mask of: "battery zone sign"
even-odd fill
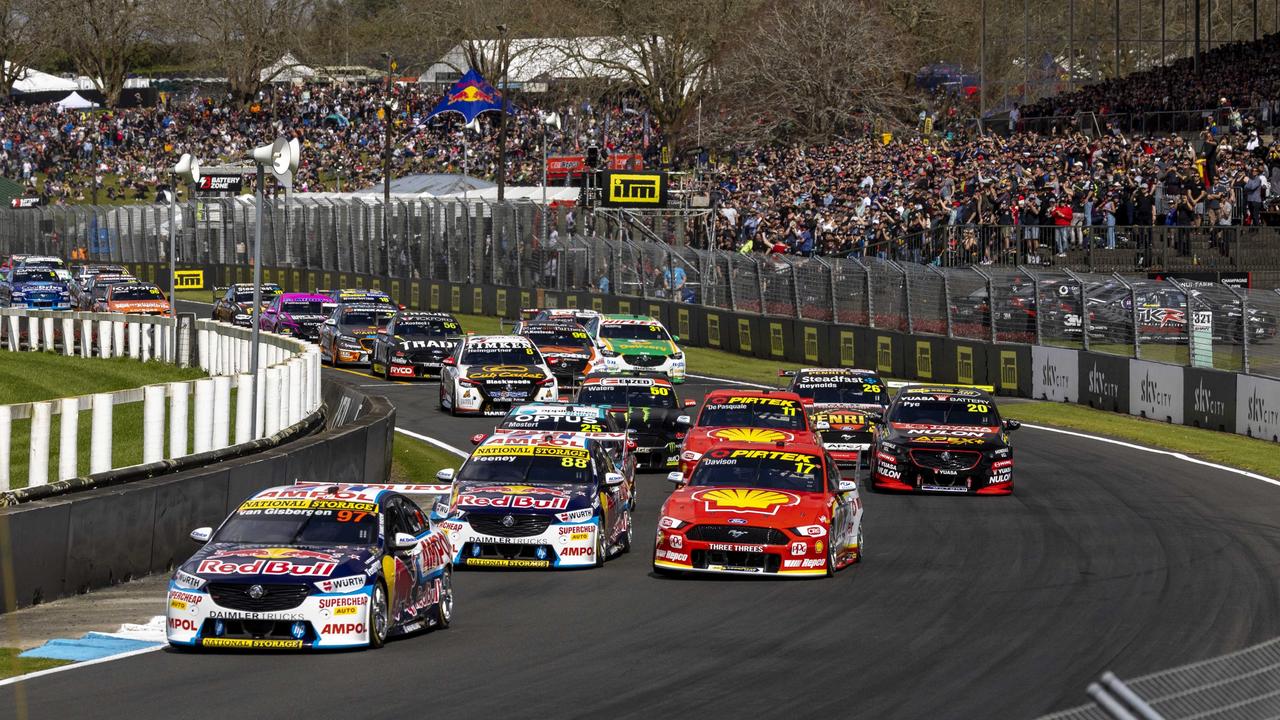
[[[200,177],[196,188],[202,192],[214,192],[239,193],[242,187],[243,179],[241,175],[207,175]]]

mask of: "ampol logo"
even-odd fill
[[[710,436],[727,441],[764,443],[789,442],[795,439],[791,433],[772,429],[756,428],[743,428],[735,427],[715,430],[710,432]]]
[[[799,497],[791,493],[773,490],[734,488],[714,488],[697,491],[692,495],[692,499],[703,502],[705,510],[709,512],[742,512],[766,515],[775,515],[780,508],[799,504]]]

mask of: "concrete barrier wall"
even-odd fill
[[[358,410],[347,415],[345,423],[258,454],[176,474],[0,509],[0,601],[0,608],[7,611],[111,585],[154,572],[169,571],[198,548],[187,536],[194,527],[218,525],[243,498],[263,488],[302,480],[332,482],[386,482],[389,477],[395,409],[386,399],[366,396],[349,382],[325,379],[323,390],[326,402]]]

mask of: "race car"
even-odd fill
[[[449,467],[436,474],[438,479],[454,484],[447,515],[440,523],[456,551],[453,564],[462,567],[545,568],[601,567],[607,558],[630,551],[632,540],[631,498],[626,480],[601,442],[580,433],[497,433],[480,444],[456,473]]]
[[[251,327],[255,313],[253,309],[254,286],[246,282],[225,287],[215,287],[213,293],[213,306],[210,317],[214,320],[241,326]],[[284,291],[278,284],[264,282],[261,286],[261,309],[265,310],[277,296],[282,295]]]
[[[1007,495],[1012,493],[1013,454],[1007,434],[1021,426],[1017,420],[1002,420],[991,395],[982,389],[932,386],[905,386],[894,399],[877,434],[874,454],[871,459],[871,481],[873,489],[987,495]]]
[[[555,403],[532,403],[513,407],[494,429],[492,434],[547,432],[567,432],[580,433],[601,443],[610,453],[615,463],[628,482],[631,496],[634,503],[635,491],[634,479],[636,466],[635,450],[637,445],[629,436],[623,420],[620,416],[600,407]],[[478,445],[491,435],[486,433],[478,433],[471,438],[473,444]]]
[[[171,314],[171,305],[163,293],[155,284],[133,281],[131,282],[110,284],[101,298],[95,300],[93,307],[94,312],[107,312],[129,314],[167,316]]]
[[[828,428],[819,432],[823,445],[837,462],[846,465],[859,466],[862,455],[870,450],[873,440],[875,422],[887,408],[890,399],[885,385],[877,373],[865,370],[842,368],[805,368],[797,370],[783,370],[780,375],[791,378],[790,390],[800,396],[813,423],[824,422]]]
[[[319,327],[329,316],[337,305],[327,296],[311,293],[283,293],[276,296],[263,311],[259,320],[260,330],[288,335],[304,340],[319,340]]]
[[[579,308],[525,308],[520,311],[522,319],[516,322],[511,332],[519,334],[524,323],[549,322],[565,322],[576,323],[584,327],[588,321],[601,315],[597,310]]]
[[[516,333],[531,340],[543,355],[561,387],[575,386],[580,379],[601,364],[601,355],[582,326],[573,321],[561,320],[524,322]]]
[[[449,356],[463,336],[462,328],[455,317],[448,313],[432,312],[400,311],[374,337],[370,360],[372,373],[381,373],[385,379],[439,376],[444,359]]]
[[[686,361],[683,353],[676,344],[677,338],[673,338],[661,323],[651,317],[636,315],[602,315],[588,319],[585,327],[602,356],[603,369],[614,371],[655,371],[664,373],[675,383],[684,383],[686,372]]]
[[[332,315],[320,324],[318,338],[322,361],[335,365],[349,364],[368,365],[370,361],[370,352],[379,333],[396,313],[394,306],[386,304],[341,304],[334,310]]]
[[[108,287],[117,284],[125,284],[137,282],[136,278],[130,275],[115,275],[103,273],[90,277],[80,291],[73,290],[75,308],[89,312],[98,303],[104,301]]]
[[[61,258],[54,256],[47,256],[25,255],[16,263],[16,267],[37,268],[55,270],[66,270],[66,264]]]
[[[707,395],[696,421],[687,433],[680,450],[680,471],[687,476],[702,456],[711,448],[723,442],[754,442],[775,444],[810,443],[821,446],[821,440],[816,431],[827,429],[824,424],[810,423],[800,397],[794,393],[776,390],[716,389]]]
[[[102,264],[82,264],[71,266],[70,271],[76,283],[84,287],[90,278],[99,275],[111,275],[128,277],[132,275],[130,271],[122,265]]]
[[[677,471],[669,475],[678,488],[664,503],[659,518],[652,566],[656,573],[689,572],[774,575],[788,577],[830,575],[862,558],[862,502],[853,479],[842,478],[834,460],[815,443],[765,444],[728,441],[708,450],[688,477]]]
[[[439,406],[453,414],[505,415],[513,405],[531,402],[555,402],[558,398],[558,385],[537,348],[526,338],[514,335],[466,336],[445,360],[440,379]]]
[[[697,403],[690,399],[680,401],[670,380],[658,373],[640,373],[627,376],[599,373],[590,375],[584,379],[575,396],[575,404],[601,407],[622,418],[629,435],[636,443],[635,453],[638,463],[646,469],[653,470],[676,466],[679,458],[679,446],[693,421],[686,411]]]
[[[391,636],[430,627],[447,628],[452,620],[452,550],[447,536],[407,497],[390,489],[360,485],[297,485],[264,489],[239,505],[216,531],[208,527],[197,528],[190,536],[205,545],[175,571],[169,583],[166,631],[169,644],[176,647],[283,649],[378,648]]]
[[[396,304],[388,294],[380,290],[357,288],[350,288],[346,289],[317,289],[316,293],[327,296],[333,302],[340,306],[350,304],[370,305],[369,304],[389,306],[398,309],[405,309]]]
[[[72,305],[69,283],[60,279],[53,269],[21,265],[8,269],[0,278],[0,307],[20,307],[37,309],[70,310]]]

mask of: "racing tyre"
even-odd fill
[[[858,549],[853,561],[855,563],[859,563],[862,561],[863,553],[863,535],[861,525],[858,530],[857,541]]]
[[[596,549],[596,558],[595,567],[599,568],[604,566],[606,558],[607,545],[606,544],[604,524],[602,520],[597,532]]]
[[[439,387],[439,391],[438,406],[441,411],[443,411],[446,409],[444,403],[444,392],[443,381]]]
[[[453,609],[452,571],[450,566],[445,566],[440,581],[440,594],[434,610],[433,617],[437,629],[447,629],[451,624]]]
[[[826,577],[833,577],[837,571],[836,567],[837,555],[835,551],[835,543],[831,541],[833,536],[829,529],[826,537],[828,538],[826,553]]]
[[[322,345],[321,350],[322,364],[326,364],[332,367],[336,367],[336,363],[334,355],[330,353],[326,354]]]
[[[389,603],[385,583],[380,579],[375,587],[368,617],[369,625],[369,647],[373,649],[380,648],[385,644],[390,628],[390,616]]]
[[[391,381],[390,367],[389,358],[387,362],[383,364],[382,378],[386,381]]]
[[[628,511],[627,524],[627,529],[619,538],[619,555],[628,553],[631,551],[633,540],[633,519]]]

